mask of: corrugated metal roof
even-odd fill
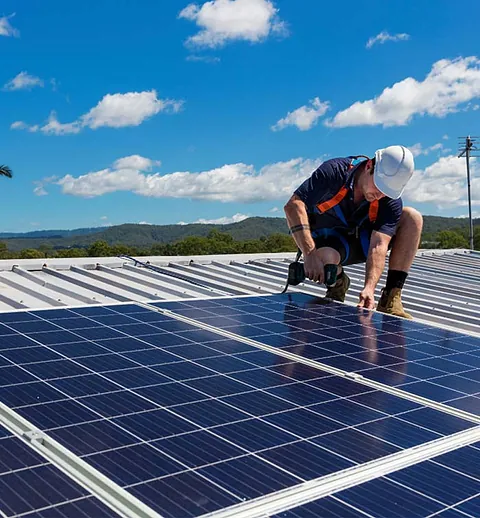
[[[295,257],[292,253],[256,254],[177,257],[143,257],[138,259],[155,266],[157,271],[152,271],[129,260],[116,257],[102,258],[6,260],[0,261],[0,311],[75,306],[90,304],[105,304],[122,301],[172,300],[230,295],[279,293],[284,288],[288,265]],[[467,250],[424,250],[418,252],[403,294],[404,306],[416,319],[474,334],[480,335],[480,253]],[[345,303],[356,305],[359,291],[363,288],[364,265],[356,265],[345,268],[353,281]],[[309,281],[288,289],[322,296],[325,292],[325,287]],[[385,273],[377,288],[377,298],[385,281]]]

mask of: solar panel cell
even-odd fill
[[[320,517],[343,518],[348,518],[371,517],[371,516],[354,507],[339,501],[333,497],[327,497],[322,499],[288,511],[279,513],[270,518],[315,518]]]
[[[91,464],[103,473],[108,475],[111,480],[123,487],[165,476],[178,472],[184,471],[184,467],[179,463],[173,460],[166,455],[146,444],[138,444],[133,446],[120,448],[92,455],[84,458]]]
[[[139,438],[107,420],[99,420],[92,422],[58,428],[48,432],[50,436],[66,446],[75,454],[80,456],[100,452],[131,445],[139,442]]]
[[[425,495],[449,505],[453,505],[474,495],[479,492],[480,479],[474,480],[460,473],[451,470],[445,467],[437,465],[431,462],[426,462],[406,468],[397,473],[390,474],[388,478],[402,485],[411,487]]]
[[[49,381],[49,385],[53,386],[64,394],[64,397],[77,397],[100,394],[118,390],[119,386],[111,382],[103,376],[95,374],[84,374],[76,376],[56,379]],[[126,372],[124,371],[115,371],[118,372]]]
[[[120,516],[96,498],[92,497],[86,497],[75,501],[49,507],[43,510],[36,510],[31,513],[26,514],[21,516],[27,518],[94,518],[117,518]]]
[[[459,505],[455,509],[462,512],[462,513],[466,513],[473,518],[474,517],[478,517],[480,514],[480,493],[478,495]]]
[[[8,516],[12,516],[33,511],[85,496],[88,492],[73,482],[56,468],[49,465],[45,465],[4,474],[0,478],[0,492],[2,496],[1,503],[4,513]]]
[[[389,455],[401,450],[401,447],[392,442],[385,440],[381,437],[377,437],[361,430],[351,428],[342,430],[334,434],[328,434],[312,439],[312,442],[330,451],[338,454],[347,459],[359,464],[375,460],[387,455]]]
[[[45,382],[34,381],[32,382],[23,384],[21,392],[14,386],[0,387],[0,401],[12,408],[29,405],[40,404],[60,400],[66,398],[63,394]]]
[[[400,518],[411,517],[424,517],[441,510],[444,506],[440,503],[414,490],[394,483],[388,480],[382,479],[377,479],[346,490],[335,495],[343,503],[349,504],[361,510],[371,516],[380,517],[396,517]]]
[[[224,462],[200,469],[199,473],[220,484],[241,499],[249,499],[259,497],[288,487],[300,483],[302,479],[278,468],[268,463],[263,460],[252,456],[248,456]]]
[[[48,403],[41,405],[36,405],[26,406],[18,409],[18,413],[42,430],[46,430],[94,420],[99,417],[95,413],[76,402],[71,400],[65,400],[58,402]]]
[[[349,468],[355,464],[341,456],[322,448],[310,442],[304,441],[294,443],[270,449],[260,453],[260,457],[265,459],[281,467],[290,473],[302,478],[304,480],[308,480],[333,473],[339,470]]]
[[[111,422],[120,426],[124,429],[135,435],[141,439],[148,440],[152,440],[170,436],[194,430],[200,427],[187,421],[165,410],[155,410],[148,412],[115,418]]]
[[[128,489],[132,494],[144,501],[163,516],[174,518],[181,518],[193,517],[220,509],[239,502],[237,497],[211,482],[194,473],[185,472],[181,474],[152,481],[137,485]]]
[[[0,440],[0,477],[10,472],[22,469],[40,466],[46,464],[45,459],[20,440],[12,436],[2,427],[2,437]]]

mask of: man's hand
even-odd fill
[[[324,283],[324,264],[320,258],[319,254],[317,249],[313,249],[310,253],[304,255],[304,264],[305,274],[307,278],[315,282]]]
[[[367,309],[374,309],[375,307],[374,291],[370,289],[366,288],[365,287],[359,295],[359,302],[357,306],[359,307],[363,307]]]

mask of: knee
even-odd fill
[[[400,225],[407,225],[410,227],[415,227],[419,231],[421,231],[423,227],[423,218],[420,212],[412,207],[404,207],[402,213],[400,221]]]
[[[339,265],[341,261],[341,257],[339,252],[333,248],[327,247],[323,247],[318,249],[318,253],[322,262],[325,264],[334,264]]]

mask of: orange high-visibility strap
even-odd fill
[[[340,190],[334,197],[328,200],[317,205],[317,209],[322,213],[326,212],[340,203],[344,198],[348,192],[348,190],[344,185]],[[374,200],[376,201],[371,202],[369,208],[368,216],[371,223],[375,222],[377,218],[379,209],[379,200]]]
[[[372,202],[371,201],[369,208],[369,219],[371,223],[375,222],[377,218],[379,207],[379,202],[380,201],[376,200]]]
[[[348,192],[348,191],[347,187],[343,186],[334,197],[329,200],[326,201],[321,203],[316,206],[318,210],[322,213],[323,213],[332,208],[338,204],[344,199]]]

